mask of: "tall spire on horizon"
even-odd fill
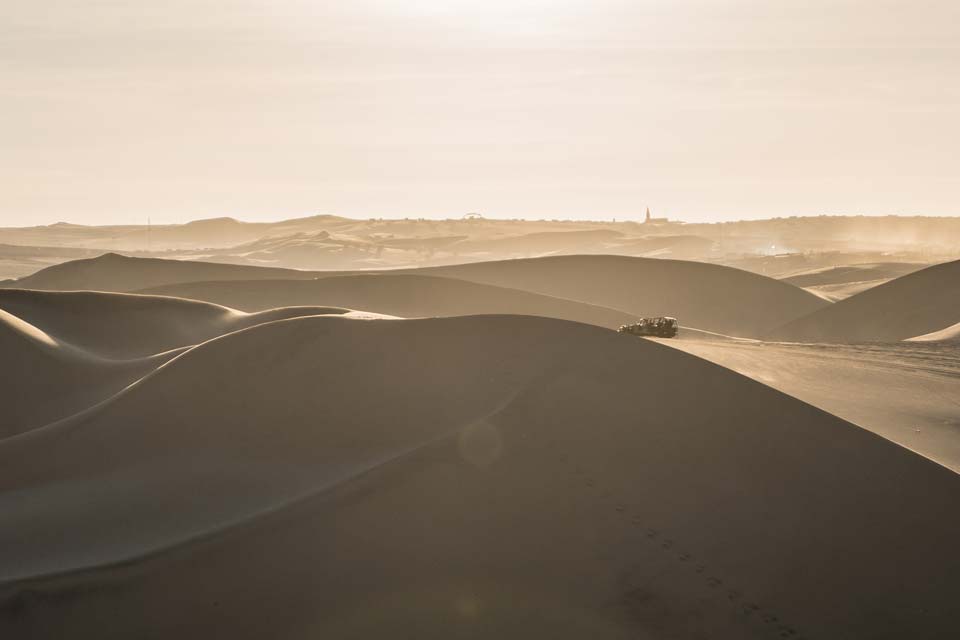
[[[646,211],[645,223],[650,223],[651,221],[651,215],[649,207],[648,208],[647,206]]]

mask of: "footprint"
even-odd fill
[[[705,570],[705,566],[703,565],[697,565],[695,571],[696,569],[696,573],[700,574],[704,572]]]
[[[648,529],[646,532],[646,536],[651,539],[653,539],[657,537],[658,533],[656,530],[652,529]]]
[[[684,553],[679,556],[679,560],[683,562],[686,562],[691,559],[690,555],[686,553]]]
[[[762,617],[763,621],[768,624],[776,623],[778,620],[777,616],[776,616],[772,614],[767,614]]]
[[[625,506],[621,504],[617,504],[615,508],[616,511],[622,513],[626,510]]]
[[[669,540],[665,540],[662,544],[662,548],[666,549],[670,549],[673,545],[673,541]]]
[[[715,588],[719,587],[722,583],[722,580],[718,578],[714,577],[710,577],[707,582],[708,582],[708,584],[711,588]]]
[[[631,520],[633,524],[638,525],[642,523],[642,520],[640,516],[634,516]]]

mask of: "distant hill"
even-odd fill
[[[90,290],[114,292],[124,292],[182,282],[209,280],[294,279],[313,277],[310,273],[294,270],[205,262],[126,257],[115,253],[108,253],[95,258],[76,260],[52,266],[7,284],[19,288],[45,290]]]

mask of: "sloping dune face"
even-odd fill
[[[829,301],[840,301],[896,278],[919,270],[930,265],[921,263],[866,263],[846,266],[822,268],[804,271],[780,279],[803,288]]]
[[[960,260],[923,269],[861,293],[785,325],[772,332],[769,337],[785,340],[819,342],[887,342],[898,341],[935,332],[950,326],[960,320]]]
[[[740,337],[754,337],[775,327],[824,307],[830,303],[792,285],[763,276],[723,266],[695,262],[616,256],[561,256],[555,257],[480,263],[425,269],[424,273],[441,275],[500,286],[507,286],[617,309],[639,316],[676,316],[682,325]]]
[[[513,289],[433,276],[386,273],[382,274],[329,277],[306,281],[198,282],[146,290],[143,292],[209,301],[248,311],[255,311],[283,306],[318,304],[326,304],[406,317],[449,316],[483,314],[535,315],[582,322],[612,328],[635,321],[637,317],[624,312],[585,303]]]
[[[141,376],[157,367],[174,354],[152,358],[119,362],[106,360],[59,339],[7,312],[0,308],[0,438],[5,438],[71,414],[107,398]]]
[[[944,329],[908,339],[909,341],[924,342],[960,342],[960,321],[958,323],[945,328]]]
[[[0,630],[12,637],[54,638],[209,637],[252,638],[379,637],[400,634],[422,637],[704,638],[942,638],[952,634],[957,590],[960,485],[953,473],[843,421],[726,370],[660,345],[580,324],[531,317],[486,316],[445,319],[364,322],[338,317],[310,317],[269,323],[213,340],[194,348],[115,398],[80,417],[0,443]]]
[[[258,313],[247,313],[208,303],[164,297],[92,292],[58,292],[0,289],[0,404],[3,408],[0,420],[0,438],[8,437],[72,415],[108,398],[176,356],[184,349],[229,332],[281,319],[314,315],[357,315],[345,309],[322,307],[298,307],[274,309]]]
[[[96,258],[76,260],[45,268],[32,275],[15,281],[15,285],[20,288],[42,290],[90,290],[114,292],[126,292],[144,288],[182,282],[206,280],[244,280],[284,278],[291,279],[312,277],[309,273],[290,269],[269,268],[202,262],[128,257],[113,253],[108,253]]]
[[[58,338],[104,357],[118,359],[142,357],[185,346],[194,345],[228,332],[279,319],[309,315],[347,313],[346,309],[323,307],[272,310],[264,314],[249,314],[215,304],[167,297],[106,293],[87,291],[55,292],[12,289],[0,289],[0,308]]]

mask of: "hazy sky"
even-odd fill
[[[499,217],[626,218],[650,206],[655,213],[692,221],[825,213],[960,215],[960,0],[169,0],[0,0],[0,225],[125,222],[173,222],[225,214],[254,221],[325,212],[356,216],[455,216],[472,210]]]

